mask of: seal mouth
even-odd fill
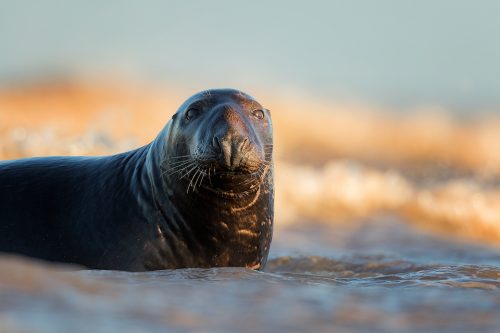
[[[257,192],[264,180],[266,172],[255,171],[257,172],[243,174],[235,172],[225,172],[213,175],[213,177],[207,181],[200,184],[200,188],[208,192],[224,198],[240,198],[243,196]]]
[[[258,189],[263,182],[270,166],[270,162],[262,161],[256,165],[243,165],[236,169],[232,170],[218,164],[213,169],[214,173],[211,181],[204,184],[206,188],[218,194],[223,196],[240,195],[244,193],[250,193]]]
[[[196,191],[203,189],[223,197],[240,196],[245,193],[249,193],[259,188],[264,179],[269,168],[270,162],[264,161],[257,163],[242,163],[236,168],[228,168],[217,159],[215,155],[205,156],[194,156],[187,155],[177,158],[173,157],[169,159],[169,172],[164,172],[170,181],[184,182],[187,193]]]
[[[267,163],[262,162],[257,165],[243,164],[236,168],[228,168],[217,161],[213,161],[210,163],[199,163],[200,168],[204,169],[208,176],[207,181],[202,184],[205,188],[209,188],[217,192],[229,192],[231,193],[244,192],[257,187],[261,184],[267,171]]]

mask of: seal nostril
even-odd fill
[[[246,149],[246,148],[249,144],[249,138],[247,137],[242,141],[241,146],[240,150],[241,149],[242,150]]]
[[[219,138],[216,136],[214,136],[212,142],[212,146],[218,151],[216,152],[221,152],[221,146]]]

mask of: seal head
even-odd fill
[[[223,194],[237,194],[258,186],[266,172],[271,162],[272,146],[272,129],[269,111],[265,109],[251,97],[241,92],[232,90],[211,90],[194,95],[183,104],[174,116],[170,131],[166,163],[169,171],[170,181],[180,177],[189,181],[187,190],[194,191],[201,186],[207,189]]]
[[[176,237],[174,241],[189,254],[178,256],[182,258],[192,258],[196,263],[178,262],[179,266],[243,266],[260,269],[265,264],[272,236],[273,206],[274,199],[272,153],[273,149],[271,116],[269,111],[247,94],[231,89],[219,89],[200,92],[183,103],[157,140],[164,154],[157,164],[161,166],[161,178],[155,181],[158,193],[166,193],[157,204],[160,209],[177,214],[165,213],[160,228],[172,229],[171,224],[188,226],[185,234],[189,234],[188,241],[185,236]]]

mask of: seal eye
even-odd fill
[[[259,109],[252,111],[252,115],[256,118],[260,120],[264,118],[265,114],[264,116],[264,111],[260,109]]]
[[[186,120],[190,120],[197,116],[199,114],[199,110],[194,108],[191,108],[187,110],[185,114],[185,118]]]

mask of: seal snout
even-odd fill
[[[219,162],[222,167],[231,171],[239,169],[244,163],[250,152],[250,138],[243,136],[236,136],[229,132],[221,138],[214,136],[213,141],[213,145],[219,156]]]

